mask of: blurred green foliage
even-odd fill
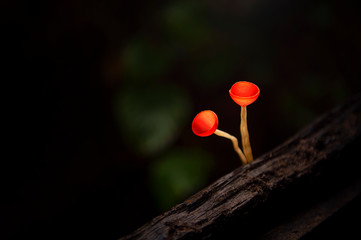
[[[169,40],[173,46],[178,48],[184,51],[194,50],[194,48],[199,47],[206,41],[210,31],[208,22],[206,18],[205,19],[204,7],[200,1],[174,1],[165,6],[161,15],[161,25],[163,30],[165,34],[165,40]]]
[[[162,211],[167,210],[204,186],[207,182],[213,166],[213,156],[203,150],[188,148],[184,148],[182,149],[174,149],[168,152],[162,157],[152,162],[149,171],[149,184],[157,204]]]
[[[184,147],[184,143],[189,144],[189,136],[185,137],[190,129],[192,115],[200,111],[199,107],[219,106],[217,114],[224,115],[229,112],[227,99],[217,102],[219,96],[227,95],[228,88],[236,81],[245,80],[254,82],[261,87],[262,101],[258,102],[258,119],[250,117],[252,124],[260,129],[255,137],[255,150],[265,151],[277,141],[281,141],[294,131],[308,123],[318,115],[346,98],[351,91],[344,81],[344,75],[348,66],[336,68],[344,62],[337,60],[341,55],[336,48],[343,39],[340,36],[337,42],[328,41],[330,36],[336,37],[341,35],[334,34],[322,35],[335,21],[335,6],[327,3],[317,3],[304,5],[300,2],[294,3],[275,4],[255,1],[225,3],[221,1],[167,1],[155,9],[151,7],[135,31],[125,40],[121,53],[121,89],[115,99],[115,113],[122,138],[134,155],[144,157],[150,166],[149,179],[154,198],[161,209],[167,209],[200,187],[205,185],[211,170],[207,167],[209,163],[206,151],[213,152],[210,146],[202,153],[189,149],[194,146]],[[223,119],[222,124],[230,129],[237,125],[230,119]],[[177,141],[185,148],[179,151],[174,144]],[[262,121],[265,112],[269,112],[268,122]],[[209,93],[206,104],[201,97],[205,93]]]
[[[168,71],[171,66],[172,60],[174,57],[174,55],[170,48],[165,45],[156,44],[145,40],[140,37],[137,37],[127,43],[123,50],[123,68],[124,74],[123,79],[129,82],[136,81],[135,83],[144,82],[151,80],[155,80],[163,76]]]
[[[115,108],[117,119],[121,132],[125,141],[135,152],[145,156],[156,154],[168,147],[178,138],[181,130],[189,117],[191,109],[191,104],[188,96],[181,88],[161,85],[153,86],[146,86],[132,87],[120,92],[117,98]]]
[[[256,157],[278,145],[316,117],[360,91],[361,23],[359,1],[251,1],[205,1],[183,0],[159,1],[121,1],[117,0],[87,1],[56,1],[2,1],[2,55],[6,63],[2,69],[6,92],[12,93],[5,105],[10,114],[4,114],[14,124],[6,141],[15,147],[9,152],[17,161],[8,161],[14,170],[9,181],[12,194],[2,194],[9,200],[8,216],[24,236],[38,228],[47,229],[45,237],[57,232],[65,236],[77,229],[80,236],[92,229],[99,231],[101,238],[112,228],[125,234],[166,209],[188,197],[214,180],[241,165],[228,140],[216,137],[202,138],[195,136],[191,130],[192,119],[200,110],[213,109],[219,117],[221,129],[239,138],[239,108],[229,97],[228,91],[234,82],[244,80],[255,82],[261,89],[260,98],[249,108],[248,121],[253,152]],[[16,216],[16,212],[28,216],[31,221]],[[30,154],[36,156],[33,161],[28,161]],[[67,233],[63,223],[71,227]],[[108,238],[120,238],[119,234]],[[21,144],[26,148],[19,151]]]

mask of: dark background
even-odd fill
[[[229,141],[215,136],[200,139],[191,132],[191,121],[200,110],[211,109],[218,114],[220,129],[239,137],[239,107],[229,98],[228,91],[233,83],[242,80],[254,82],[262,89],[259,99],[248,108],[248,124],[255,158],[278,145],[316,117],[360,91],[360,65],[361,43],[359,6],[351,1],[268,1],[264,0],[230,1],[98,1],[93,0],[17,1],[1,1],[1,54],[3,61],[1,68],[3,107],[3,135],[4,141],[2,163],[2,197],[1,214],[6,223],[1,233],[3,239],[116,239],[128,233],[240,165]]]

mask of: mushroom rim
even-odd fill
[[[240,98],[244,99],[253,98],[260,94],[260,90],[258,86],[255,84],[251,82],[245,81],[241,81],[234,83],[230,89],[229,91],[230,95],[236,97],[236,98]],[[251,85],[256,87],[257,91],[254,95],[248,96],[240,96],[232,92],[232,90],[236,84],[240,84],[238,83],[246,83],[251,84]]]

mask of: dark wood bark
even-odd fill
[[[254,161],[231,172],[167,212],[157,217],[122,239],[216,239],[221,238],[226,239],[234,234],[245,239],[288,239],[288,234],[296,229],[299,234],[290,239],[298,239],[310,231],[350,201],[359,195],[360,191],[359,176],[358,168],[361,156],[358,151],[361,147],[360,141],[361,131],[361,96],[358,95],[345,104],[336,108],[324,116],[319,118],[280,146],[258,158]],[[314,218],[318,219],[307,228],[308,224]],[[346,190],[345,198],[341,197]]]
[[[358,230],[353,229],[352,235],[349,229],[347,234],[342,233],[340,238],[336,238],[330,233],[332,229],[327,230],[329,233],[322,232],[322,237],[315,237],[315,235],[312,231],[321,225],[333,218],[336,213],[360,196],[361,190],[361,180],[355,182],[343,189],[336,191],[330,196],[329,196],[324,200],[322,200],[302,211],[294,213],[291,218],[287,218],[279,225],[271,229],[258,239],[270,240],[268,239],[277,240],[295,240],[305,236],[309,236],[313,239],[348,239],[357,238],[355,235],[361,236]],[[353,206],[352,211],[358,211],[357,213],[351,214],[347,213],[350,219],[343,219],[337,215],[338,223],[329,228],[336,227],[340,231],[344,231],[345,224],[352,224],[352,221],[359,223],[358,217],[360,212],[360,206]],[[340,223],[340,221],[345,221],[344,223]],[[356,202],[359,204],[360,200]],[[324,235],[330,236],[328,238]],[[345,236],[351,236],[350,238]]]

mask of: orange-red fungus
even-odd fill
[[[258,97],[260,93],[258,86],[250,82],[244,81],[239,81],[241,82],[237,82],[230,88],[229,93],[232,99],[239,105],[243,107],[247,106],[254,102]]]
[[[212,135],[216,130],[218,126],[218,120],[217,116],[213,111],[209,110],[204,110],[196,115],[192,123],[192,131],[198,136],[204,137]]]

